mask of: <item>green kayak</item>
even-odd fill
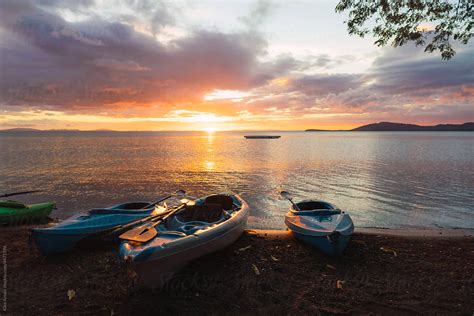
[[[35,221],[39,220],[44,219],[49,215],[55,206],[54,202],[41,203],[37,204],[26,205],[22,203],[17,201],[7,200],[0,200],[0,223],[22,223],[31,221]]]

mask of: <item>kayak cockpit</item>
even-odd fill
[[[297,205],[297,206],[300,211],[312,210],[321,209],[335,209],[335,207],[331,204],[327,202],[316,200],[304,200],[295,204]],[[293,205],[291,209],[296,211],[296,210]]]
[[[316,200],[304,200],[295,204],[298,208],[298,211],[293,205],[289,210],[295,215],[309,215],[326,216],[330,216],[340,214],[341,210],[338,209],[333,205],[327,202]]]
[[[240,209],[240,201],[234,200],[230,195],[218,194],[209,196],[204,199],[197,200],[193,203],[189,203],[181,212],[170,218],[167,222],[163,224],[165,231],[177,231],[189,235],[225,221],[230,218],[232,213]]]
[[[97,208],[89,210],[87,214],[94,215],[117,214],[129,214],[144,213],[148,213],[156,207],[153,203],[140,201],[138,202],[131,202],[115,205],[111,207],[105,208]]]
[[[136,210],[146,208],[148,207],[149,208],[152,203],[150,202],[145,202],[141,201],[139,202],[130,202],[122,204],[120,204],[112,208],[127,210]]]

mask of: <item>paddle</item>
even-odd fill
[[[293,206],[294,207],[296,211],[301,211],[298,206],[294,203],[293,198],[292,198],[290,193],[286,191],[281,191],[280,194],[282,197],[290,201]]]
[[[146,206],[145,206],[141,208],[144,209],[150,208],[161,202],[162,202],[174,196],[176,196],[179,198],[181,198],[185,196],[186,192],[183,190],[178,190],[174,192],[174,193],[167,196],[161,199]]]
[[[165,215],[172,211],[171,209],[170,211],[154,215],[151,215],[147,217],[133,221],[128,223],[113,227],[104,231],[101,231],[86,238],[92,240],[96,240],[97,238],[105,240],[112,236],[116,236],[121,233],[130,229],[144,222],[156,219]],[[183,190],[177,190],[176,192],[165,197],[159,200],[144,207],[144,208],[148,208],[159,203],[168,199],[175,195],[178,197],[184,196],[187,193]]]
[[[159,232],[154,228],[162,222],[172,215],[183,209],[189,201],[179,206],[175,209],[167,213],[162,217],[155,221],[150,221],[143,225],[133,228],[119,236],[120,239],[137,242],[142,243],[146,242],[154,238]]]
[[[33,190],[31,191],[24,191],[12,193],[1,195],[0,198],[12,196],[17,195],[27,194],[31,193],[42,192],[39,190]]]

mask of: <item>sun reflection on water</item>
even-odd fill
[[[2,139],[0,155],[0,182],[7,191],[41,187],[44,193],[21,197],[28,204],[54,199],[59,205],[52,217],[64,218],[91,208],[113,205],[127,201],[154,201],[178,188],[187,190],[191,196],[200,196],[229,189],[242,195],[252,209],[249,228],[284,228],[284,215],[288,209],[288,202],[278,200],[278,192],[283,188],[291,192],[296,199],[317,198],[328,201],[349,212],[357,226],[399,227],[404,225],[419,226],[472,227],[473,183],[472,158],[474,137],[469,134],[450,133],[434,134],[407,134],[381,133],[361,134],[336,132],[321,134],[282,132],[283,137],[278,140],[249,141],[244,138],[244,133],[216,132],[203,131],[199,133],[165,133],[149,136],[137,135],[114,137],[85,137],[81,136],[61,137],[15,137]]]
[[[211,161],[206,161],[205,160],[204,165],[206,171],[210,171],[214,170],[215,164],[215,162]]]

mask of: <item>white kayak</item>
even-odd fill
[[[161,287],[178,271],[191,261],[199,257],[224,248],[233,243],[244,231],[247,221],[249,210],[247,203],[237,195],[217,194],[198,199],[191,203],[182,210],[171,216],[155,227],[158,232],[157,236],[148,242],[140,243],[125,241],[120,245],[120,257],[131,264],[132,268],[137,272],[143,285],[150,287]]]
[[[337,256],[342,255],[354,231],[354,226],[351,217],[346,213],[338,209],[331,204],[323,201],[315,200],[305,200],[295,204],[299,207],[299,211],[292,206],[286,215],[285,219],[285,223],[290,231],[292,231],[296,238],[330,256]]]

